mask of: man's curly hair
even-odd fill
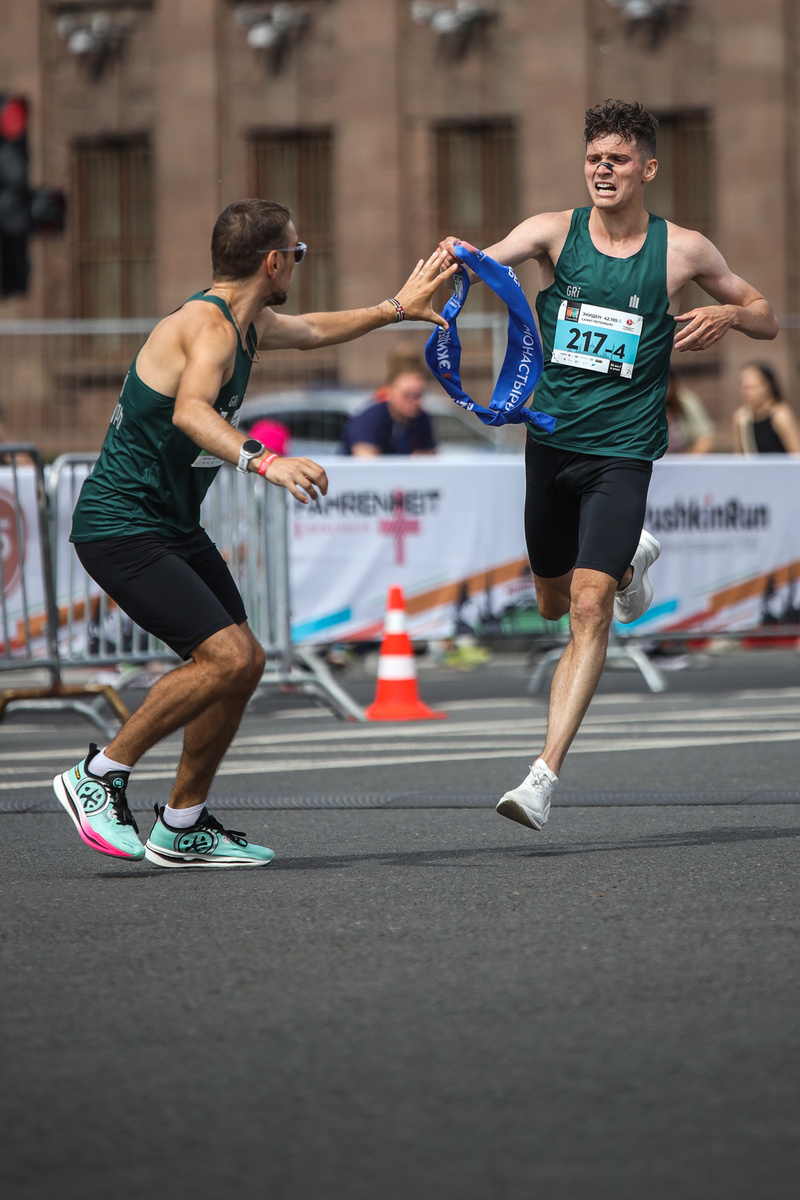
[[[609,99],[586,111],[584,137],[587,144],[604,135],[617,135],[624,141],[634,144],[649,158],[654,158],[656,153],[656,133],[659,121],[638,102],[631,103]]]

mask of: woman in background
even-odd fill
[[[714,427],[700,400],[694,393],[678,387],[675,378],[671,374],[665,398],[669,433],[668,453],[707,454],[712,450],[714,438]]]
[[[768,365],[759,363],[749,363],[740,371],[740,393],[744,404],[734,413],[734,447],[736,452],[748,455],[781,453],[800,454],[800,427],[791,408],[782,398],[780,387],[774,372]]]

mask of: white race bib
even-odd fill
[[[566,300],[560,304],[551,359],[552,362],[606,374],[617,374],[629,380],[632,376],[642,330],[642,318],[627,312],[609,309],[589,304]]]

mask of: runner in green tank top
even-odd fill
[[[485,253],[511,267],[533,258],[541,270],[537,305],[546,367],[535,393],[535,408],[557,418],[551,436],[530,428],[526,448],[526,537],[540,613],[552,621],[570,613],[571,638],[552,681],[545,745],[522,784],[503,796],[497,807],[500,814],[538,831],[545,823],[564,759],[596,689],[604,664],[611,618],[630,623],[644,614],[653,595],[647,572],[660,553],[659,543],[642,527],[652,463],[667,447],[665,400],[671,353],[705,350],[732,329],[756,339],[774,339],[778,326],[768,301],[732,271],[709,239],[646,212],[644,188],[656,175],[656,119],[639,105],[609,100],[586,113],[584,174],[592,206],[530,217]],[[680,312],[684,287],[694,279],[718,304]],[[446,238],[440,247],[451,252],[455,238]]]
[[[173,423],[175,398],[158,392],[141,380],[137,369],[138,355],[129,369],[98,460],[83,487],[73,516],[72,541],[78,543],[150,532],[172,535],[190,534],[198,527],[202,501],[224,460],[204,450]],[[211,407],[235,429],[257,346],[255,327],[248,325],[246,346],[237,336],[231,377],[220,389]],[[206,302],[217,308],[235,332],[234,320],[224,300],[219,296],[199,291],[188,302]]]
[[[55,793],[87,845],[114,858],[149,859],[160,866],[259,866],[274,858],[271,849],[249,845],[243,834],[227,831],[204,808],[210,784],[265,667],[265,655],[248,627],[243,603],[225,562],[199,524],[201,501],[222,464],[257,473],[306,504],[328,489],[324,469],[307,458],[280,457],[236,430],[237,416],[258,350],[314,348],[348,341],[407,317],[447,326],[431,306],[435,290],[454,272],[442,250],[419,262],[395,298],[365,309],[291,316],[274,311],[286,301],[294,268],[306,255],[286,207],[266,200],[246,200],[229,206],[217,220],[212,237],[213,284],[156,325],[130,368],[96,467],[84,485],[74,515],[72,538],[85,569],[132,620],[170,645],[189,665],[163,676],[109,745],[99,752],[93,744],[84,760],[54,779]],[[142,845],[125,796],[130,770],[147,750],[178,728],[184,728],[183,753],[167,807],[160,806],[147,845]]]

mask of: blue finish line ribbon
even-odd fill
[[[466,299],[470,284],[466,271],[459,271],[453,276],[455,291],[441,313],[449,324],[449,329],[437,328],[426,343],[425,354],[427,365],[445,390],[458,405],[476,414],[485,425],[498,426],[525,422],[546,433],[552,433],[556,424],[555,417],[523,407],[543,372],[543,356],[541,343],[528,302],[514,272],[468,244],[461,242],[455,244],[454,254],[496,293],[507,306],[509,311],[506,355],[488,407],[476,404],[462,389],[460,378],[461,345],[455,324]]]

